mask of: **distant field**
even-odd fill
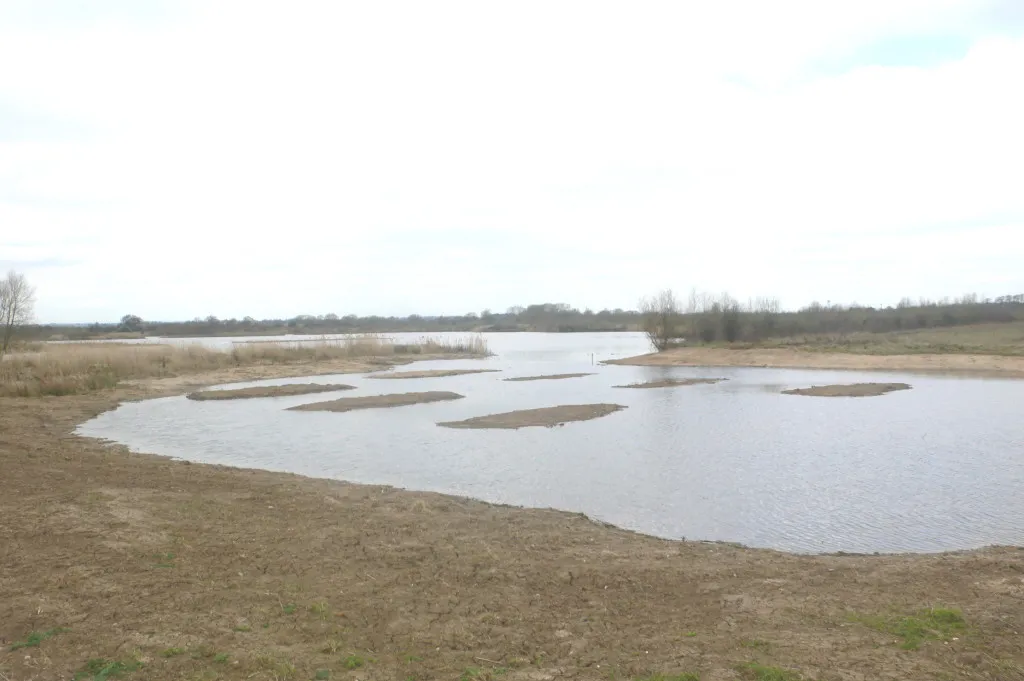
[[[831,336],[804,336],[766,340],[750,347],[797,348],[813,351],[854,353],[880,355],[959,353],[1024,356],[1024,322],[1014,322],[925,329],[902,332],[874,333],[855,333]]]

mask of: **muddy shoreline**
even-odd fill
[[[459,497],[172,460],[73,435],[77,425],[126,401],[177,395],[209,384],[367,370],[367,365],[337,364],[305,367],[260,367],[139,383],[87,396],[0,399],[0,672],[13,681],[69,679],[97,660],[135,670],[122,679],[314,679],[458,678],[545,681],[560,679],[641,679],[658,674],[698,673],[704,681],[746,679],[751,664],[791,671],[795,678],[835,681],[858,678],[1020,678],[1024,670],[1024,549],[1005,547],[933,555],[805,556],[713,543],[663,540],[636,534],[566,512],[501,506]],[[909,616],[940,604],[963,612],[967,634],[925,639],[917,650],[901,650],[898,637],[863,623],[869,617]],[[25,648],[32,632],[52,634]]]

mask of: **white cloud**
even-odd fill
[[[551,299],[592,307],[625,307],[658,286],[728,288],[738,295],[778,294],[791,306],[816,298],[886,304],[906,294],[940,296],[976,289],[989,295],[1024,289],[1024,276],[1011,258],[1024,255],[1023,117],[1024,40],[992,31],[984,2],[914,0],[844,4],[794,1],[781,3],[291,3],[196,3],[189,14],[141,23],[110,18],[56,27],[0,23],[0,101],[87,130],[79,137],[0,139],[0,244],[6,260],[60,259],[80,265],[34,269],[43,317],[54,319],[115,318],[129,310],[149,318],[294,314],[300,312],[455,312]],[[926,68],[865,66],[830,76],[815,74],[815,61],[887,37],[955,31],[974,43],[968,53]],[[483,235],[460,244],[451,234]]]

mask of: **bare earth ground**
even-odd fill
[[[532,376],[518,377],[503,379],[507,382],[525,382],[541,380],[560,380],[583,377],[593,375],[593,373],[566,373],[562,374],[556,374]]]
[[[424,378],[446,377],[470,374],[499,372],[501,370],[489,369],[451,369],[449,370],[433,370],[407,371],[383,373],[369,377],[377,379],[401,379]]]
[[[294,411],[321,411],[344,412],[361,409],[380,408],[386,408],[441,401],[461,399],[465,396],[453,392],[439,391],[429,391],[427,392],[417,392],[344,398],[329,401],[304,404],[289,408]]]
[[[563,405],[554,407],[520,410],[475,417],[464,420],[438,423],[439,426],[451,428],[489,429],[516,429],[526,427],[551,427],[563,425],[568,422],[591,420],[627,408],[621,405],[609,404],[585,404],[583,405]]]
[[[816,386],[781,391],[783,394],[792,395],[835,397],[853,397],[880,396],[890,392],[911,389],[910,385],[903,383],[860,383],[856,384]]]
[[[758,348],[754,349],[739,349],[704,347],[674,348],[663,352],[616,360],[608,360],[607,364],[646,366],[731,366],[865,370],[972,372],[1009,377],[1024,377],[1024,356],[1010,356],[961,354],[929,354],[883,355],[832,353],[793,349]]]
[[[200,391],[189,393],[186,398],[199,401],[243,399],[290,396],[341,391],[354,389],[354,386],[339,384],[321,384],[310,383],[306,384],[290,384],[274,386],[260,386],[236,389]]]
[[[648,389],[670,387],[681,387],[704,384],[714,384],[728,379],[716,378],[686,378],[682,379],[665,379],[615,386],[619,388],[642,389]]]
[[[562,679],[642,679],[654,674],[692,672],[705,681],[748,678],[845,680],[908,679],[1024,679],[1024,549],[996,548],[955,554],[906,556],[801,556],[716,544],[670,541],[640,536],[563,512],[502,507],[461,498],[184,462],[128,452],[71,434],[76,425],[126,400],[177,394],[204,384],[312,373],[312,368],[262,367],[139,384],[87,396],[0,399],[0,680],[9,681],[72,679],[192,680],[241,679],[505,679],[519,681]],[[938,604],[963,609],[967,630],[924,640],[918,650],[901,650],[898,636],[862,624],[864,615],[905,616]],[[752,662],[793,671],[787,676],[737,669]]]

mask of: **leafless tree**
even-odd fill
[[[675,338],[679,329],[681,312],[681,304],[671,289],[666,289],[653,296],[641,299],[639,306],[642,317],[642,327],[653,347],[660,352],[668,348],[673,338]]]
[[[0,358],[7,352],[19,328],[31,322],[33,318],[35,298],[35,291],[29,284],[25,276],[12,270],[0,282]]]

